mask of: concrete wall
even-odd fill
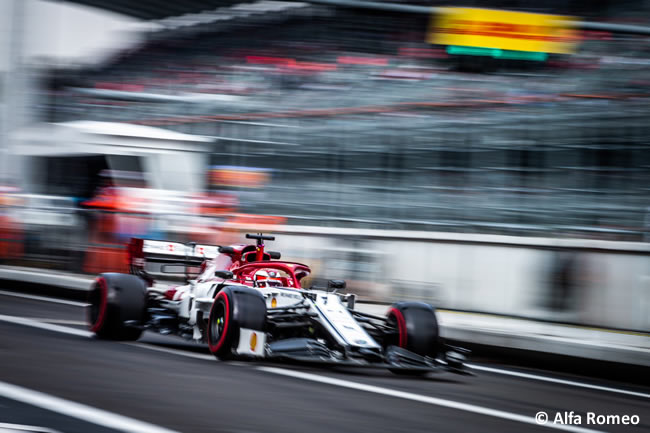
[[[268,246],[283,252],[283,258],[307,262],[319,277],[347,279],[349,289],[364,298],[387,301],[402,299],[417,299],[433,303],[440,308],[476,311],[574,323],[602,327],[650,331],[650,244],[572,239],[529,238],[487,235],[342,229],[288,226],[274,230],[278,240]]]

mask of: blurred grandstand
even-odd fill
[[[647,235],[650,200],[649,37],[605,32],[585,32],[576,55],[552,55],[544,62],[450,55],[444,48],[424,43],[430,17],[425,14],[352,8],[312,3],[260,1],[254,3],[216,5],[214,10],[176,17],[148,16],[161,26],[142,46],[91,70],[53,70],[44,77],[46,93],[35,108],[41,120],[56,122],[83,120],[124,122],[213,137],[205,179],[207,190],[234,189],[210,179],[210,167],[235,167],[267,173],[255,192],[238,195],[240,212],[282,216],[294,224],[553,236],[563,234],[591,238],[641,240]],[[582,14],[585,6],[577,2],[561,6],[546,1],[536,11]],[[613,14],[604,5],[590,9],[592,14]]]

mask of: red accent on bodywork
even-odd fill
[[[209,261],[205,260],[201,263],[199,271],[199,275],[203,275],[207,267],[208,262]],[[202,251],[201,254],[203,254]]]
[[[95,333],[99,331],[103,326],[105,320],[108,301],[107,298],[108,294],[108,290],[107,285],[105,278],[101,277],[96,280],[96,285],[100,288],[101,292],[100,308],[97,320],[91,327],[90,330]]]
[[[253,280],[253,276],[255,272],[261,269],[273,269],[282,271],[291,276],[291,282],[295,288],[301,288],[300,281],[296,276],[296,273],[307,274],[311,272],[308,266],[299,263],[266,261],[251,263],[230,269],[236,277],[239,282],[250,285]]]
[[[174,298],[177,292],[177,289],[175,288],[171,288],[167,290],[166,290],[164,295],[166,299],[170,300],[174,300]]]
[[[245,264],[254,262],[259,261],[270,261],[271,259],[270,255],[266,253],[264,253],[261,259],[258,258],[258,254],[255,250],[251,252],[247,252],[243,254],[240,261],[236,266],[240,266]]]
[[[227,253],[222,253],[214,260],[218,260],[219,257],[229,257],[231,261],[231,265],[227,268],[217,266],[217,269],[225,269],[229,270],[234,267],[239,266],[242,261],[244,260],[243,255],[251,251],[249,247],[256,248],[253,245],[239,244],[236,245],[231,245],[231,248],[233,248],[234,252],[229,254]]]
[[[226,337],[230,322],[229,303],[228,296],[223,292],[219,292],[215,298],[212,307],[214,310],[217,301],[220,297],[224,299],[225,307],[225,322],[223,330],[217,343],[213,345],[211,341],[211,327],[209,323],[208,330],[208,343],[211,353],[216,353],[224,343]]]
[[[262,261],[264,257],[264,244],[260,245],[262,246],[257,247],[256,252],[256,261]]]
[[[132,238],[129,244],[127,249],[128,253],[128,264],[135,267],[142,268],[144,267],[144,257],[143,246],[144,240],[137,238]]]
[[[389,311],[389,315],[395,316],[397,323],[399,334],[399,347],[406,348],[407,344],[407,332],[406,323],[402,312],[395,308],[391,308]]]

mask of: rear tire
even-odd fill
[[[233,351],[239,343],[239,335],[242,328],[264,331],[266,319],[266,303],[262,294],[253,288],[229,286],[223,289],[217,293],[210,312],[207,329],[207,339],[209,348],[212,354],[220,360],[232,359],[235,355]]]
[[[387,314],[387,323],[396,327],[397,331],[397,338],[385,342],[385,347],[391,345],[395,345],[421,356],[435,358],[440,350],[439,328],[434,307],[428,304],[420,302],[401,302],[392,305]],[[392,373],[403,375],[426,375],[427,371],[415,370],[391,369]]]
[[[88,321],[90,330],[96,334],[99,338],[112,340],[135,341],[141,336],[146,314],[146,283],[137,276],[127,274],[111,273],[100,274],[93,284],[90,294],[90,306],[88,310]],[[131,322],[127,326],[124,322]]]

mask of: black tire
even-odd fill
[[[230,359],[234,357],[233,349],[238,345],[240,329],[244,328],[256,330],[263,332],[265,328],[266,316],[266,303],[262,294],[255,289],[237,286],[227,286],[217,293],[210,312],[207,329],[207,340],[210,351],[219,359]]]
[[[140,337],[146,316],[146,283],[137,276],[127,274],[111,273],[105,273],[99,275],[93,284],[90,294],[90,306],[88,310],[88,321],[90,330],[96,334],[99,338],[112,340],[133,341]],[[129,322],[128,326],[124,322]]]
[[[401,302],[392,305],[387,314],[387,321],[389,325],[395,326],[398,332],[396,338],[385,342],[385,346],[394,345],[410,351],[421,356],[435,358],[439,352],[441,347],[439,333],[439,328],[434,307],[428,304],[420,302]],[[405,375],[424,375],[427,371],[416,370],[390,369],[393,373]]]

